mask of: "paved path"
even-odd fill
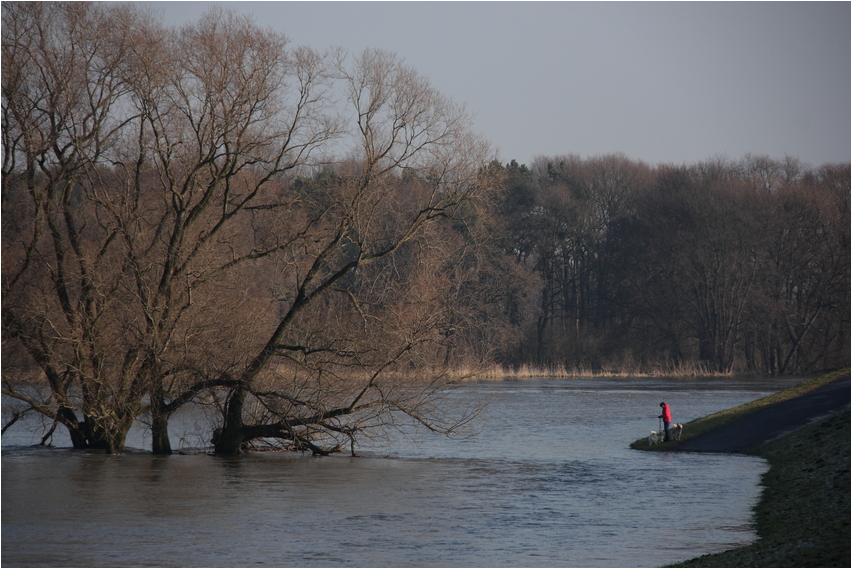
[[[850,376],[846,375],[840,378],[801,396],[769,406],[733,422],[703,434],[672,449],[672,451],[697,452],[748,452],[770,441],[807,424],[820,417],[837,412],[850,405]]]

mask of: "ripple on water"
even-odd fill
[[[57,449],[33,451],[4,444],[2,467],[3,564],[13,566],[245,566],[259,564],[286,566],[657,566],[747,543],[753,539],[750,508],[757,500],[764,461],[753,457],[704,454],[646,453],[630,450],[626,445],[655,425],[660,397],[671,400],[677,418],[704,415],[757,398],[763,393],[725,383],[712,398],[706,389],[664,391],[665,384],[657,380],[645,391],[634,381],[628,390],[609,388],[591,398],[588,386],[568,390],[551,381],[525,382],[523,390],[488,384],[467,386],[475,397],[478,389],[499,391],[476,437],[460,441],[434,437],[413,448],[395,443],[380,449],[363,449],[365,457],[315,457],[281,453],[223,459],[202,455],[159,457],[137,453],[109,456]]]

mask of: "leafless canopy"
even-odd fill
[[[169,453],[168,418],[190,400],[219,404],[223,419],[213,438],[217,452],[235,453],[253,440],[274,440],[324,453],[368,429],[392,424],[398,414],[434,430],[449,433],[469,415],[449,416],[438,402],[451,380],[432,364],[449,353],[446,334],[453,312],[453,299],[475,240],[463,222],[473,218],[493,184],[482,168],[488,163],[489,147],[470,132],[470,116],[392,54],[371,49],[357,57],[290,46],[282,35],[260,28],[249,19],[216,9],[182,29],[169,28],[132,6],[79,3],[12,3],[3,5],[3,391],[68,428],[75,446],[120,449],[130,425],[143,414],[150,417],[154,452]]]

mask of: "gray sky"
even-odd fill
[[[446,94],[475,114],[475,129],[498,147],[500,160],[528,163],[536,156],[574,153],[584,157],[615,152],[650,163],[691,163],[721,155],[735,160],[750,152],[780,158],[789,154],[813,165],[850,161],[850,2],[682,2],[181,2],[155,2],[154,7],[168,24],[180,25],[196,19],[213,4],[255,15],[256,23],[284,33],[295,44],[321,49],[337,45],[356,53],[369,46],[393,51]]]

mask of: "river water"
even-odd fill
[[[444,567],[655,567],[752,542],[751,508],[758,499],[765,461],[754,457],[715,454],[653,453],[629,450],[630,442],[658,428],[659,401],[670,403],[675,421],[682,423],[780,390],[800,380],[595,378],[515,380],[466,384],[456,396],[491,399],[473,435],[460,440],[431,435],[414,442],[402,438],[359,448],[359,456],[314,457],[295,453],[255,453],[229,458],[187,453],[160,458],[139,450],[111,456],[59,448],[30,448],[33,436],[13,426],[2,439],[2,566],[127,566]],[[136,430],[128,443],[148,446],[144,430]],[[66,433],[57,434],[54,445],[65,445]]]

